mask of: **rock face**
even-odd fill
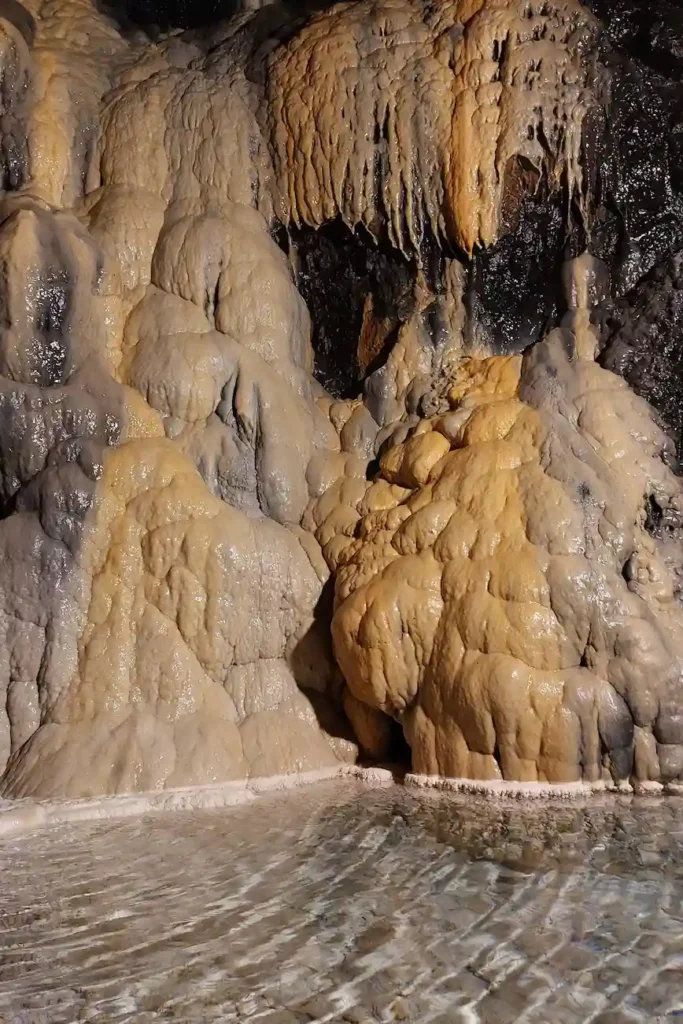
[[[406,739],[415,771],[524,781],[672,780],[683,776],[683,608],[681,600],[683,497],[668,429],[683,423],[678,391],[658,385],[679,357],[662,308],[677,310],[678,255],[660,247],[666,224],[678,225],[677,179],[671,166],[673,93],[653,121],[661,146],[628,153],[625,142],[643,79],[639,22],[570,0],[360,0],[317,9],[274,4],[206,24],[188,3],[109,8],[90,0],[0,2],[2,132],[0,224],[0,763],[4,796],[71,796],[169,787],[327,767],[358,756],[393,757]],[[647,216],[640,191],[649,170],[664,183]],[[666,14],[656,45],[674,47]],[[621,377],[658,405],[660,418]],[[620,243],[613,218],[627,224]]]
[[[353,697],[401,721],[418,772],[468,778],[555,782],[614,778],[671,779],[680,775],[683,757],[677,710],[683,638],[678,592],[681,548],[668,545],[648,525],[648,509],[654,504],[678,527],[683,509],[679,484],[660,458],[668,441],[623,381],[577,355],[574,335],[560,328],[524,356],[497,357],[463,362],[448,395],[449,412],[418,421],[404,441],[387,449],[380,462],[380,473],[364,494],[354,538],[337,535],[325,548],[335,567],[337,608],[333,623],[335,649]]]
[[[329,766],[356,753],[344,723],[329,642],[315,617],[328,572],[315,543],[298,528],[308,497],[306,466],[319,446],[339,445],[328,420],[316,407],[308,313],[255,199],[254,119],[234,86],[216,71],[213,108],[205,93],[210,75],[187,70],[196,48],[177,39],[155,48],[147,37],[137,48],[87,1],[39,6],[33,12],[36,35],[31,55],[10,11],[2,23],[7,41],[5,76],[11,101],[23,105],[27,151],[2,204],[0,231],[3,310],[0,352],[2,518],[0,532],[5,569],[2,580],[0,759],[6,766],[2,789],[9,795],[72,795],[174,786]],[[322,729],[308,693],[328,699],[332,736]]]

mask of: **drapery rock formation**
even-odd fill
[[[570,191],[580,179],[580,134],[589,96],[581,66],[583,37],[590,35],[590,22],[579,3],[496,0],[428,5],[380,0],[373,3],[341,4],[318,16],[271,58],[268,79],[268,121],[274,143],[276,169],[286,220],[318,226],[340,214],[351,227],[361,224],[373,233],[384,224],[395,247],[421,249],[426,231],[448,239],[469,252],[479,241],[487,245],[498,237],[503,194],[511,164],[520,161],[538,174],[568,175]]]
[[[0,551],[0,765],[4,796],[72,796],[178,786],[333,766],[340,760],[399,757],[406,742],[415,772],[481,779],[659,783],[683,778],[683,608],[681,601],[683,498],[675,457],[683,396],[670,371],[681,361],[675,336],[683,212],[676,161],[677,118],[683,99],[672,61],[654,82],[651,50],[668,46],[666,32],[652,41],[627,2],[612,11],[572,0],[361,0],[322,6],[280,3],[219,11],[207,24],[192,4],[105,7],[91,0],[1,0],[2,188],[0,199]],[[644,141],[636,102],[646,88],[657,98]]]

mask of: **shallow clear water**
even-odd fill
[[[78,1021],[255,1021],[271,1024],[396,1021],[539,1024],[678,1021],[683,1018],[683,802],[600,799],[581,804],[487,802],[473,797],[415,796],[401,789],[374,790],[346,779],[263,798],[241,809],[196,811],[60,827],[0,843],[0,1021],[37,1024]]]

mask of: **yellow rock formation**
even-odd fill
[[[560,782],[629,777],[637,729],[635,776],[647,780],[668,778],[683,758],[683,739],[674,710],[683,654],[683,619],[674,595],[676,556],[648,532],[645,509],[650,499],[680,515],[682,494],[678,482],[660,459],[668,441],[652,421],[648,408],[616,377],[577,355],[571,334],[557,332],[524,356],[463,360],[449,391],[450,411],[418,423],[404,442],[389,448],[380,461],[380,473],[362,496],[340,480],[310,510],[335,577],[336,607],[332,628],[336,654],[353,698],[396,718],[403,726],[417,772],[482,779]]]

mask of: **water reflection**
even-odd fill
[[[585,804],[514,804],[438,795],[416,797],[403,790],[371,790],[345,779],[263,799],[243,809],[182,812],[119,822],[63,827],[4,842],[0,847],[0,1020],[52,1024],[82,1020],[129,1021],[257,1021],[261,1024],[414,1022],[559,1024],[675,1021],[683,1017],[683,802],[604,799]]]

